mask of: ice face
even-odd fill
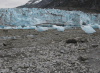
[[[56,9],[47,9],[31,8],[14,8],[10,9],[0,9],[0,25],[7,26],[11,26],[9,25],[13,26],[17,26],[18,30],[19,29],[23,28],[19,26],[26,26],[25,28],[29,28],[27,26],[32,26],[44,23],[51,23],[56,24],[54,23],[59,24],[65,24],[67,26],[73,26],[77,27],[75,26],[80,26],[80,20],[84,21],[86,24],[92,24],[92,25],[96,24],[100,24],[100,14],[92,14],[86,13],[79,11],[68,11]],[[0,28],[4,28],[2,27],[0,26]]]

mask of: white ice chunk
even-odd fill
[[[99,28],[99,25],[98,24],[89,25],[93,28]]]
[[[28,25],[27,27],[23,27],[23,29],[30,29],[30,27]]]
[[[67,29],[71,29],[71,26],[66,26],[63,28]]]
[[[100,31],[100,25],[98,25],[99,29]]]
[[[37,27],[35,26],[30,26],[30,29],[35,29]]]
[[[40,32],[48,30],[48,28],[46,27],[37,27],[34,29]]]
[[[23,29],[35,29],[37,27],[35,26],[26,26],[28,27],[23,27]]]
[[[25,37],[29,38],[33,38],[35,36],[33,35],[28,35]]]
[[[56,29],[60,26],[55,25],[54,26],[53,24],[52,29]]]
[[[23,29],[21,28],[23,27],[20,26],[16,27],[16,29]]]
[[[86,32],[85,33],[89,34],[92,33],[96,32],[91,26],[87,25],[85,26],[81,26],[82,30]]]
[[[56,29],[59,31],[64,31],[66,29],[64,27],[60,26]]]
[[[9,27],[4,27],[4,29],[12,29],[12,27],[8,26]]]

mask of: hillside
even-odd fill
[[[17,7],[20,8],[57,8],[67,10],[79,10],[93,12],[100,12],[100,1],[98,0],[43,0],[38,3],[33,3],[40,0],[30,0],[29,2],[22,6]]]

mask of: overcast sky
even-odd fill
[[[19,6],[27,3],[29,0],[0,0],[0,8],[11,8]]]

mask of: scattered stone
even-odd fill
[[[82,48],[78,49],[78,51],[85,51],[86,53],[86,48]]]
[[[18,68],[17,71],[19,73],[21,72],[21,68]]]
[[[64,53],[64,50],[61,50],[60,53]]]
[[[17,68],[17,65],[14,65],[12,68],[12,70],[17,70],[18,66]]]
[[[3,46],[7,46],[4,42],[3,45]]]
[[[30,38],[31,38],[31,39],[35,37],[32,35],[28,35],[25,37]]]
[[[92,44],[93,49],[94,48],[98,47],[98,45],[96,44]]]
[[[10,41],[5,41],[2,45],[9,48],[12,47],[12,42]]]
[[[99,73],[100,73],[100,71],[98,72]]]
[[[84,43],[89,41],[85,38],[79,37],[74,38],[78,41],[76,42]]]
[[[25,63],[24,66],[24,68],[28,68],[29,66],[30,65]]]

